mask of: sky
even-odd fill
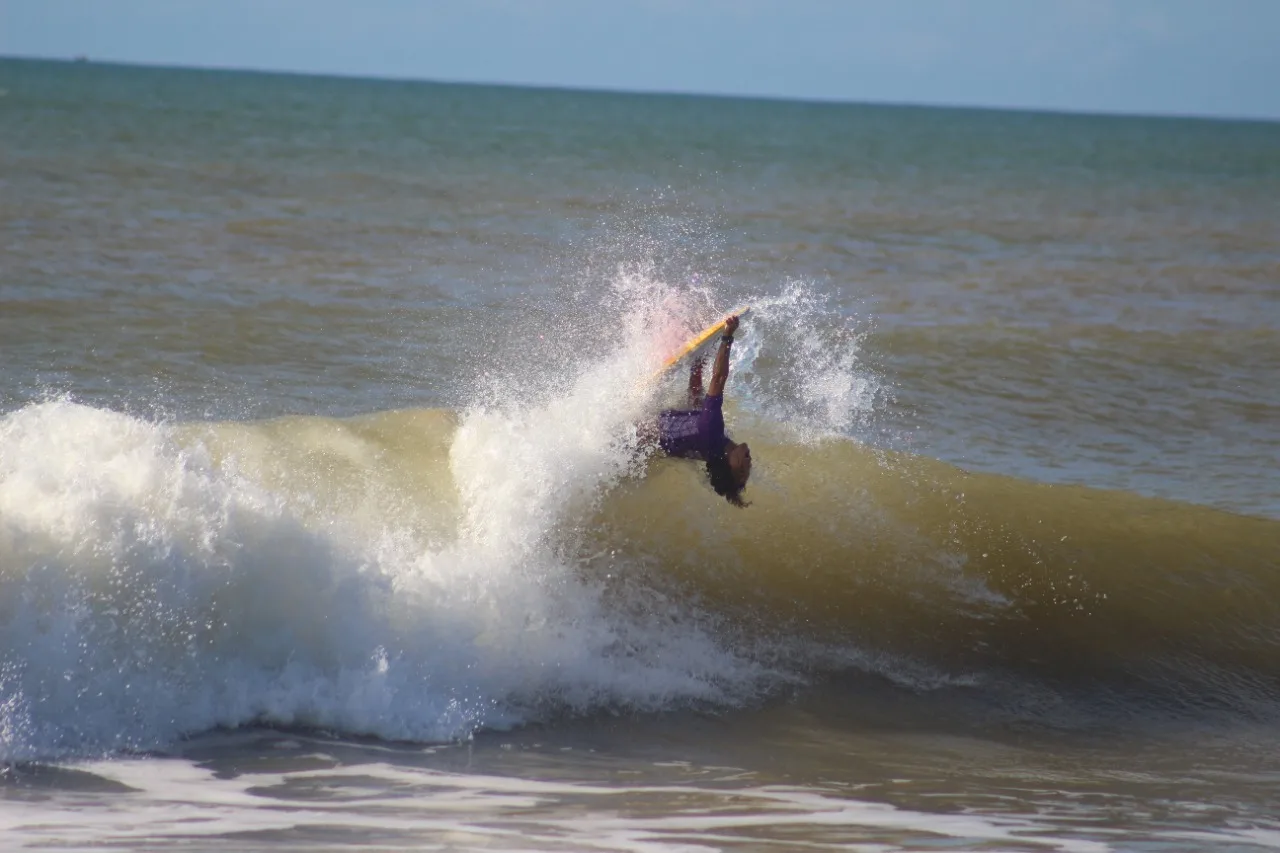
[[[1280,0],[359,0],[0,0],[0,56],[96,59],[137,63],[586,88],[762,96],[825,100],[1280,119]]]

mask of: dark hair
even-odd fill
[[[722,452],[706,460],[706,471],[713,490],[732,504],[740,508],[744,508],[750,504],[742,500],[741,493],[744,487],[738,484],[726,454]]]

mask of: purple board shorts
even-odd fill
[[[720,455],[728,441],[722,413],[723,396],[705,396],[701,410],[664,410],[658,416],[659,446],[667,455],[705,460]]]

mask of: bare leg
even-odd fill
[[[701,407],[704,394],[703,381],[702,375],[706,357],[700,357],[691,364],[688,391],[689,403],[690,407],[696,409]]]

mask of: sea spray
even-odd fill
[[[830,300],[805,281],[787,281],[778,293],[764,293],[751,300],[752,312],[735,349],[733,368],[734,388],[743,408],[797,440],[807,442],[830,438],[867,437],[874,432],[876,412],[890,395],[888,386],[862,355],[862,343],[871,326],[870,320],[835,309]]]

